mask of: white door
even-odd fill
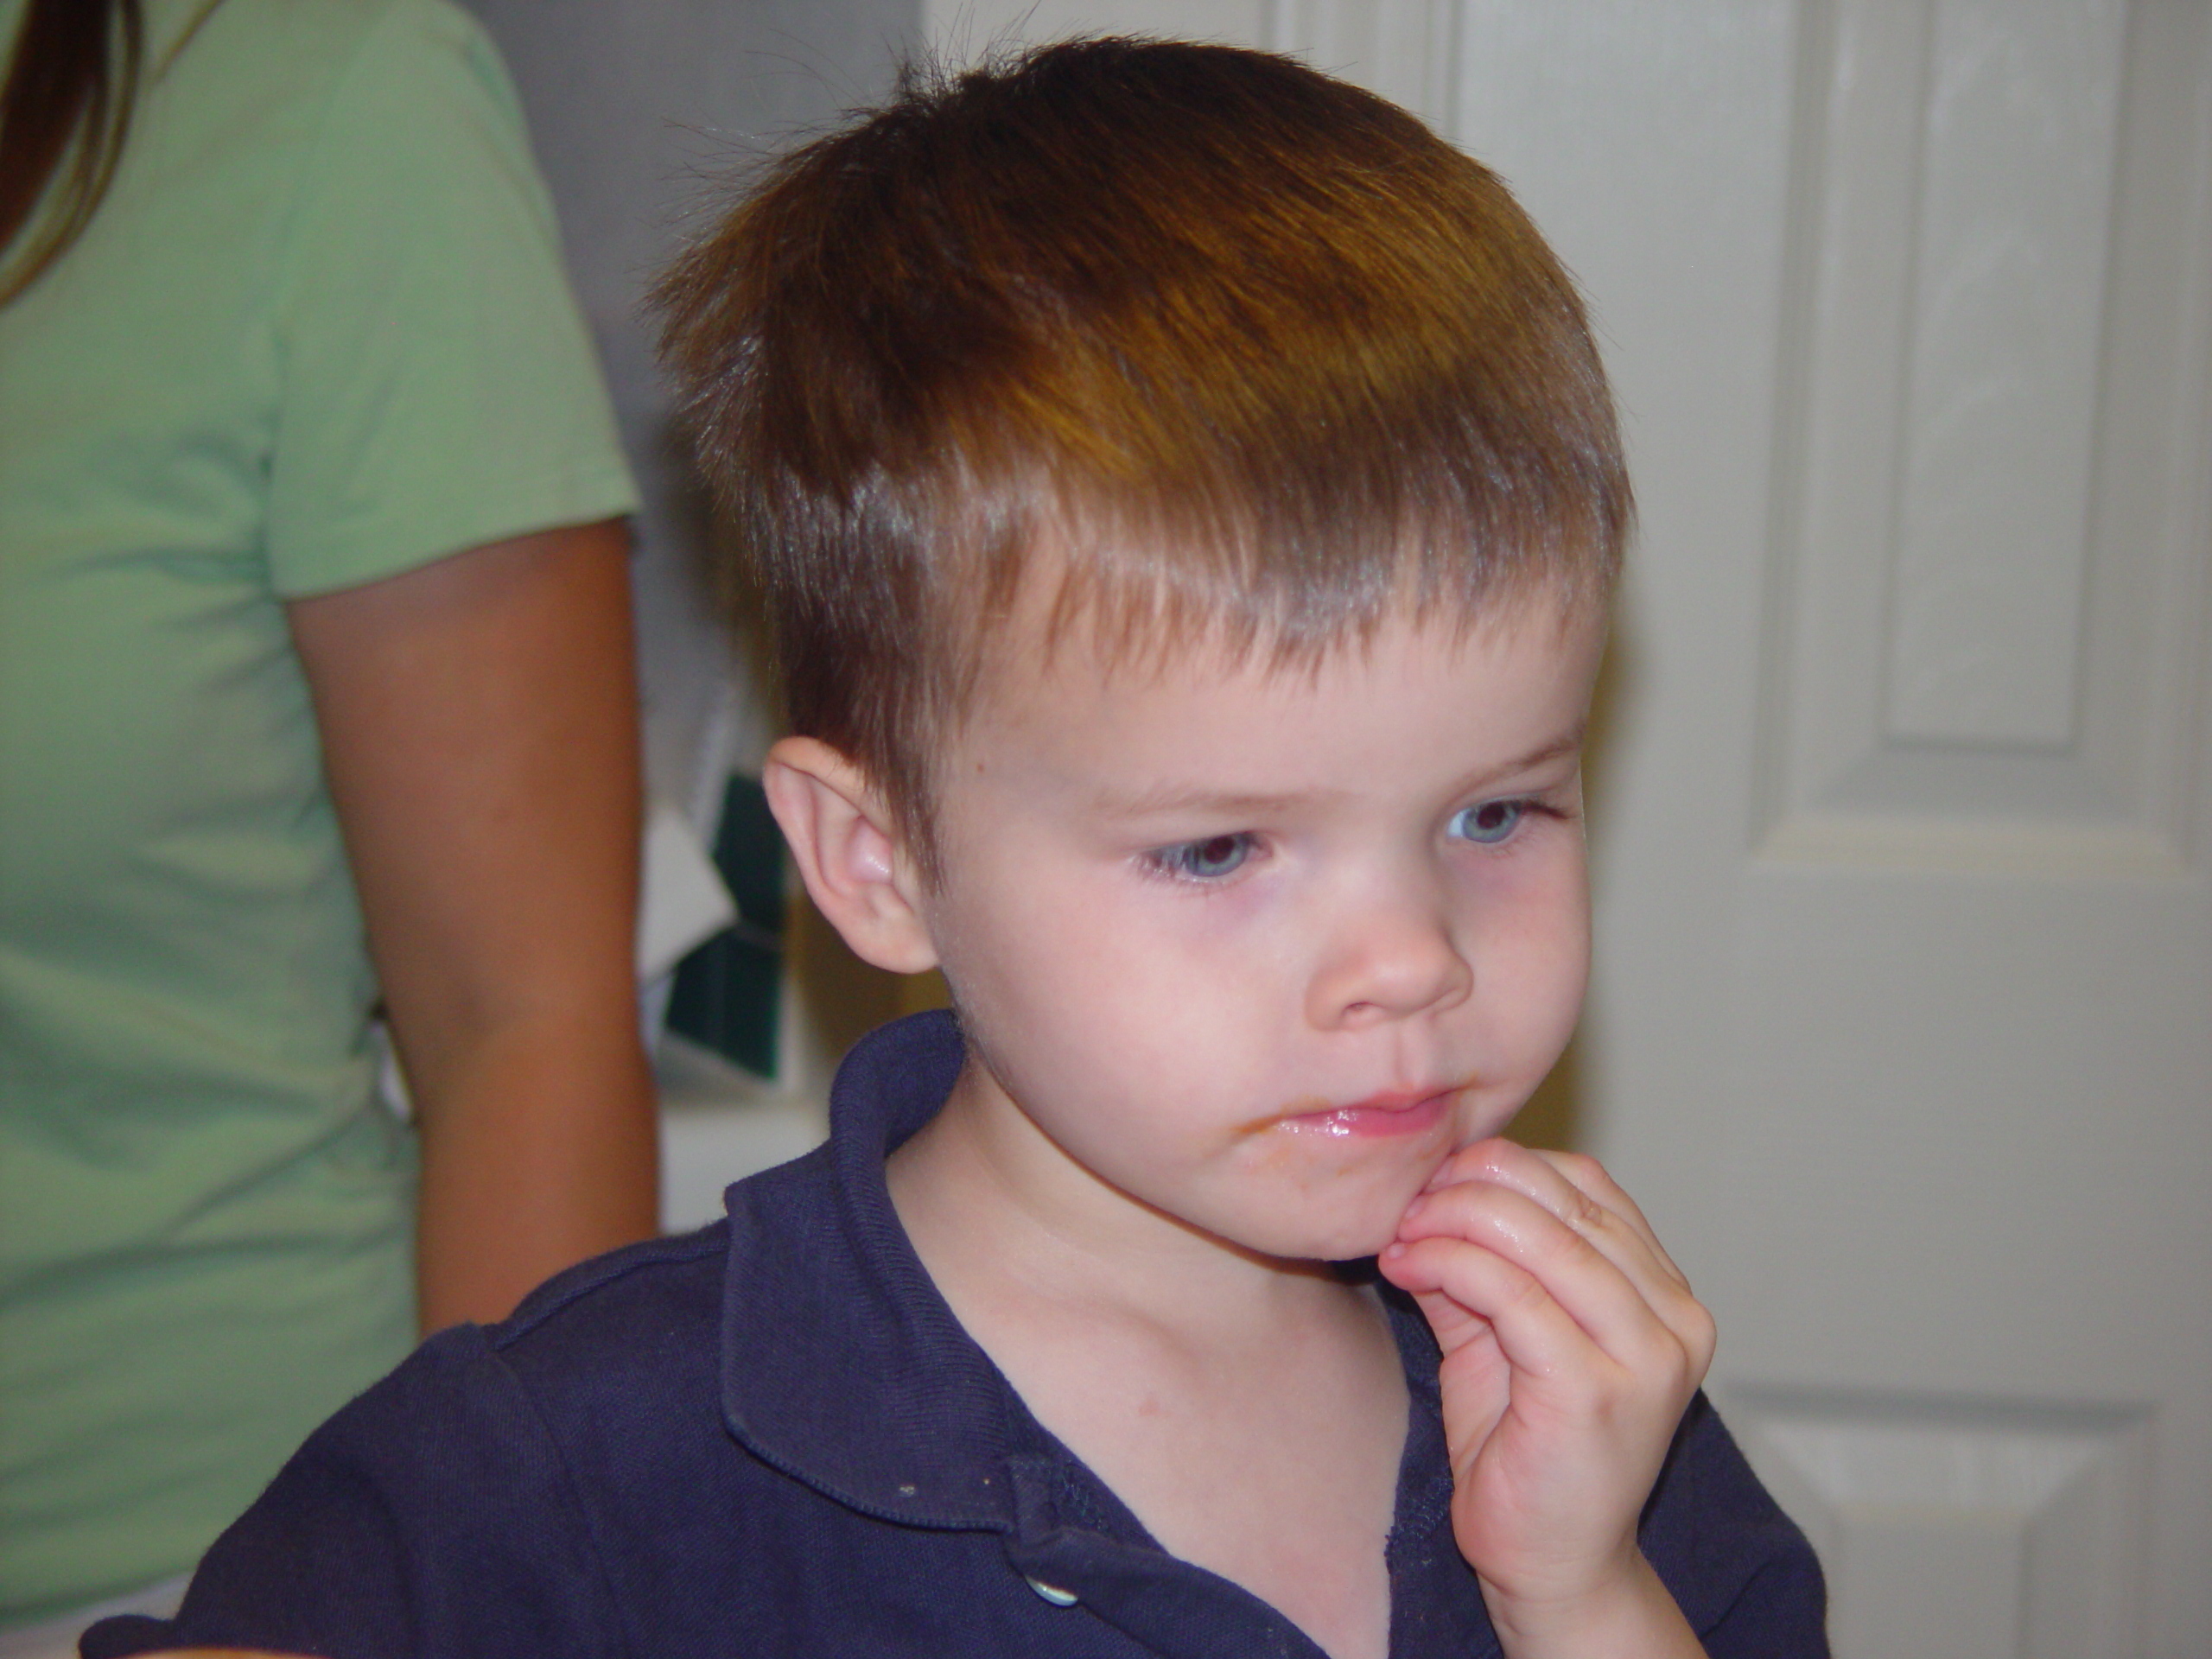
[[[2212,1651],[2212,766],[2208,761],[2212,543],[2212,3],[2167,0],[931,0],[925,22],[956,50],[1079,27],[1139,28],[1292,46],[1423,110],[1512,181],[1592,295],[1628,423],[1643,514],[1593,785],[1599,893],[1599,982],[1560,1115],[1643,1200],[1722,1322],[1714,1389],[1766,1476],[1824,1552],[1842,1659],[2202,1659]]]

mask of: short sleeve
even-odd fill
[[[556,525],[594,521],[631,511],[636,505],[590,340],[563,270],[550,200],[531,160],[517,99],[491,41],[474,22],[441,0],[397,0],[384,10],[334,84],[285,232],[276,298],[280,401],[270,486],[268,554],[274,588],[289,597],[372,581],[464,549]]]

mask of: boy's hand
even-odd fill
[[[1442,1348],[1442,1412],[1454,1477],[1453,1522],[1457,1544],[1476,1572],[1508,1654],[1700,1650],[1640,1554],[1635,1529],[1683,1411],[1703,1378],[1714,1347],[1713,1324],[1632,1201],[1592,1160],[1491,1140],[1469,1146],[1446,1163],[1408,1210],[1379,1265],[1384,1278],[1416,1297]],[[1649,1635],[1630,1648],[1586,1645],[1602,1632]]]

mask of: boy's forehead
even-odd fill
[[[1290,700],[1309,694],[1332,671],[1411,651],[1454,654],[1513,641],[1516,658],[1534,666],[1553,654],[1579,658],[1593,633],[1601,643],[1608,623],[1608,603],[1545,580],[1492,595],[1477,610],[1455,602],[1426,603],[1408,594],[1392,598],[1370,615],[1353,615],[1329,634],[1289,640],[1265,618],[1247,620],[1233,614],[1177,615],[1165,604],[1143,605],[1134,616],[1095,596],[1068,603],[1062,583],[1031,575],[1004,613],[976,632],[965,715],[1018,716],[1045,696],[1079,692],[1108,700],[1135,694],[1200,696],[1230,682]]]
[[[1497,599],[1477,614],[1396,604],[1373,622],[1292,652],[1262,630],[1242,631],[1220,621],[1148,636],[1109,626],[1054,626],[1046,606],[1020,603],[983,639],[966,704],[949,736],[957,748],[963,734],[1030,741],[1077,720],[1091,730],[1091,741],[1111,743],[1117,732],[1184,721],[1198,727],[1232,705],[1240,717],[1294,719],[1313,704],[1351,691],[1402,691],[1452,674],[1471,657],[1484,659],[1486,683],[1501,693],[1524,681],[1531,690],[1561,686],[1585,698],[1606,636],[1605,604],[1544,586]]]

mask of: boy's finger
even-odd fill
[[[1663,1398],[1677,1411],[1702,1379],[1712,1358],[1711,1321],[1693,1302],[1685,1330],[1657,1319],[1617,1274],[1611,1276],[1613,1294],[1571,1305],[1545,1277],[1495,1251],[1461,1239],[1439,1236],[1391,1246],[1378,1263],[1385,1279],[1417,1297],[1440,1295],[1486,1321],[1487,1337],[1518,1375],[1535,1379],[1542,1392],[1588,1403],[1592,1389],[1622,1402],[1630,1398]]]
[[[1643,1240],[1651,1252],[1672,1275],[1687,1287],[1688,1279],[1669,1254],[1635,1200],[1611,1177],[1597,1160],[1585,1154],[1530,1147],[1529,1154],[1549,1166],[1564,1179],[1624,1219]]]
[[[1659,1242],[1641,1211],[1594,1159],[1580,1154],[1529,1148],[1496,1138],[1468,1146],[1451,1160],[1430,1183],[1428,1193],[1467,1181],[1487,1181],[1519,1192],[1580,1231],[1589,1233],[1615,1222],[1640,1242],[1659,1271],[1686,1290],[1688,1281]]]
[[[1500,1352],[1516,1371],[1552,1377],[1582,1374],[1608,1359],[1591,1336],[1534,1275],[1495,1252],[1457,1240],[1438,1237],[1391,1245],[1378,1261],[1379,1270],[1392,1284],[1421,1300],[1436,1295],[1481,1319]]]
[[[1604,1349],[1624,1363],[1640,1366],[1652,1360],[1655,1345],[1709,1357],[1711,1320],[1677,1274],[1658,1262],[1638,1234],[1615,1214],[1586,1201],[1569,1221],[1520,1191],[1490,1180],[1470,1180],[1433,1191],[1417,1200],[1401,1224],[1400,1240],[1408,1244],[1437,1238],[1454,1240],[1499,1255],[1534,1277]]]
[[[1588,1242],[1629,1279],[1654,1306],[1688,1295],[1688,1285],[1642,1228],[1582,1191],[1544,1160],[1517,1147],[1508,1148],[1512,1156],[1484,1160],[1464,1179],[1420,1194],[1400,1220],[1400,1236],[1407,1239],[1450,1231],[1473,1237],[1468,1228],[1479,1225],[1495,1228],[1516,1224],[1517,1205],[1526,1205]]]

